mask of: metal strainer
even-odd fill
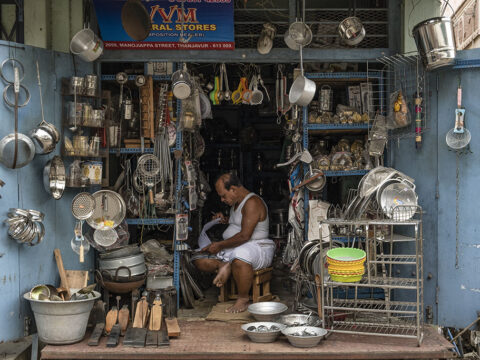
[[[115,228],[122,222],[126,214],[126,206],[124,201],[120,194],[110,190],[101,190],[94,193],[93,196],[95,203],[95,208],[93,213],[87,220],[88,225],[97,230],[106,230]]]
[[[73,216],[77,219],[83,221],[89,218],[94,213],[95,205],[95,200],[91,193],[83,192],[76,195],[72,201],[71,208]]]
[[[107,247],[113,244],[117,241],[118,237],[118,236],[117,232],[113,229],[101,230],[98,230],[98,229],[94,231],[93,237],[95,242],[99,245],[104,246],[102,247]]]
[[[72,249],[79,254],[79,260],[82,264],[84,261],[84,252],[89,250],[89,244],[85,239],[83,235],[83,222],[87,219],[93,214],[95,207],[95,201],[92,195],[86,192],[83,192],[76,195],[72,201],[71,208],[73,215],[78,221],[75,227],[75,238],[71,242]]]
[[[160,163],[159,159],[155,156],[151,154],[143,154],[139,159],[137,165],[137,172],[139,179],[144,185],[148,187],[150,204],[154,204],[153,190],[151,189],[161,180],[160,171]]]

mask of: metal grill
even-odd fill
[[[245,8],[238,3],[234,14],[235,26],[235,48],[255,48],[264,23],[269,22],[275,25],[277,32],[274,42],[274,48],[287,48],[283,36],[289,25],[289,14],[288,7],[266,8]],[[309,46],[315,48],[351,48],[342,43],[337,33],[337,28],[340,21],[352,15],[352,11],[347,8],[326,9],[311,7],[307,5],[305,15],[307,24],[311,27],[314,36],[312,42]],[[366,37],[356,48],[388,48],[388,8],[385,6],[377,8],[357,8],[355,15],[361,19],[366,31]]]

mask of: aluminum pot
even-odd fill
[[[315,95],[316,89],[316,85],[314,81],[308,79],[304,76],[303,63],[303,50],[301,45],[300,48],[300,60],[301,72],[294,81],[290,89],[289,94],[289,103],[301,106],[305,106],[309,105]]]
[[[57,200],[61,198],[65,189],[66,184],[65,167],[61,157],[55,156],[50,160],[48,161],[44,168],[43,175],[44,188],[53,198]]]
[[[103,42],[92,30],[88,28],[84,28],[75,34],[71,40],[70,45],[70,51],[74,54],[79,56],[83,60],[87,62],[91,62],[97,59],[103,52],[104,46]]]
[[[347,18],[340,22],[338,29],[338,33],[342,39],[346,44],[351,46],[359,44],[364,38],[366,34],[365,28],[358,17],[353,16]]]
[[[434,17],[421,22],[413,28],[413,35],[419,52],[426,70],[432,70],[453,64],[456,56],[456,46],[451,19],[447,17]]]
[[[116,269],[122,266],[125,266],[129,268],[145,263],[145,261],[143,253],[138,253],[140,254],[135,254],[122,257],[115,258],[109,259],[99,259],[99,269]],[[136,273],[131,275],[137,275]]]

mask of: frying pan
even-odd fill
[[[133,39],[138,41],[142,41],[146,39],[149,35],[151,28],[151,20],[149,15],[146,9],[140,0],[127,0],[123,6],[121,14],[122,25],[126,33]]]

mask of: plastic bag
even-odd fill
[[[387,126],[389,129],[393,129],[405,127],[411,123],[411,117],[406,98],[404,96],[401,90],[394,92],[390,95],[387,122]]]
[[[186,99],[182,100],[182,104],[180,118],[180,122],[179,129],[186,131],[193,131],[198,128],[201,124],[201,115],[199,94],[198,89],[195,88],[191,95]]]

